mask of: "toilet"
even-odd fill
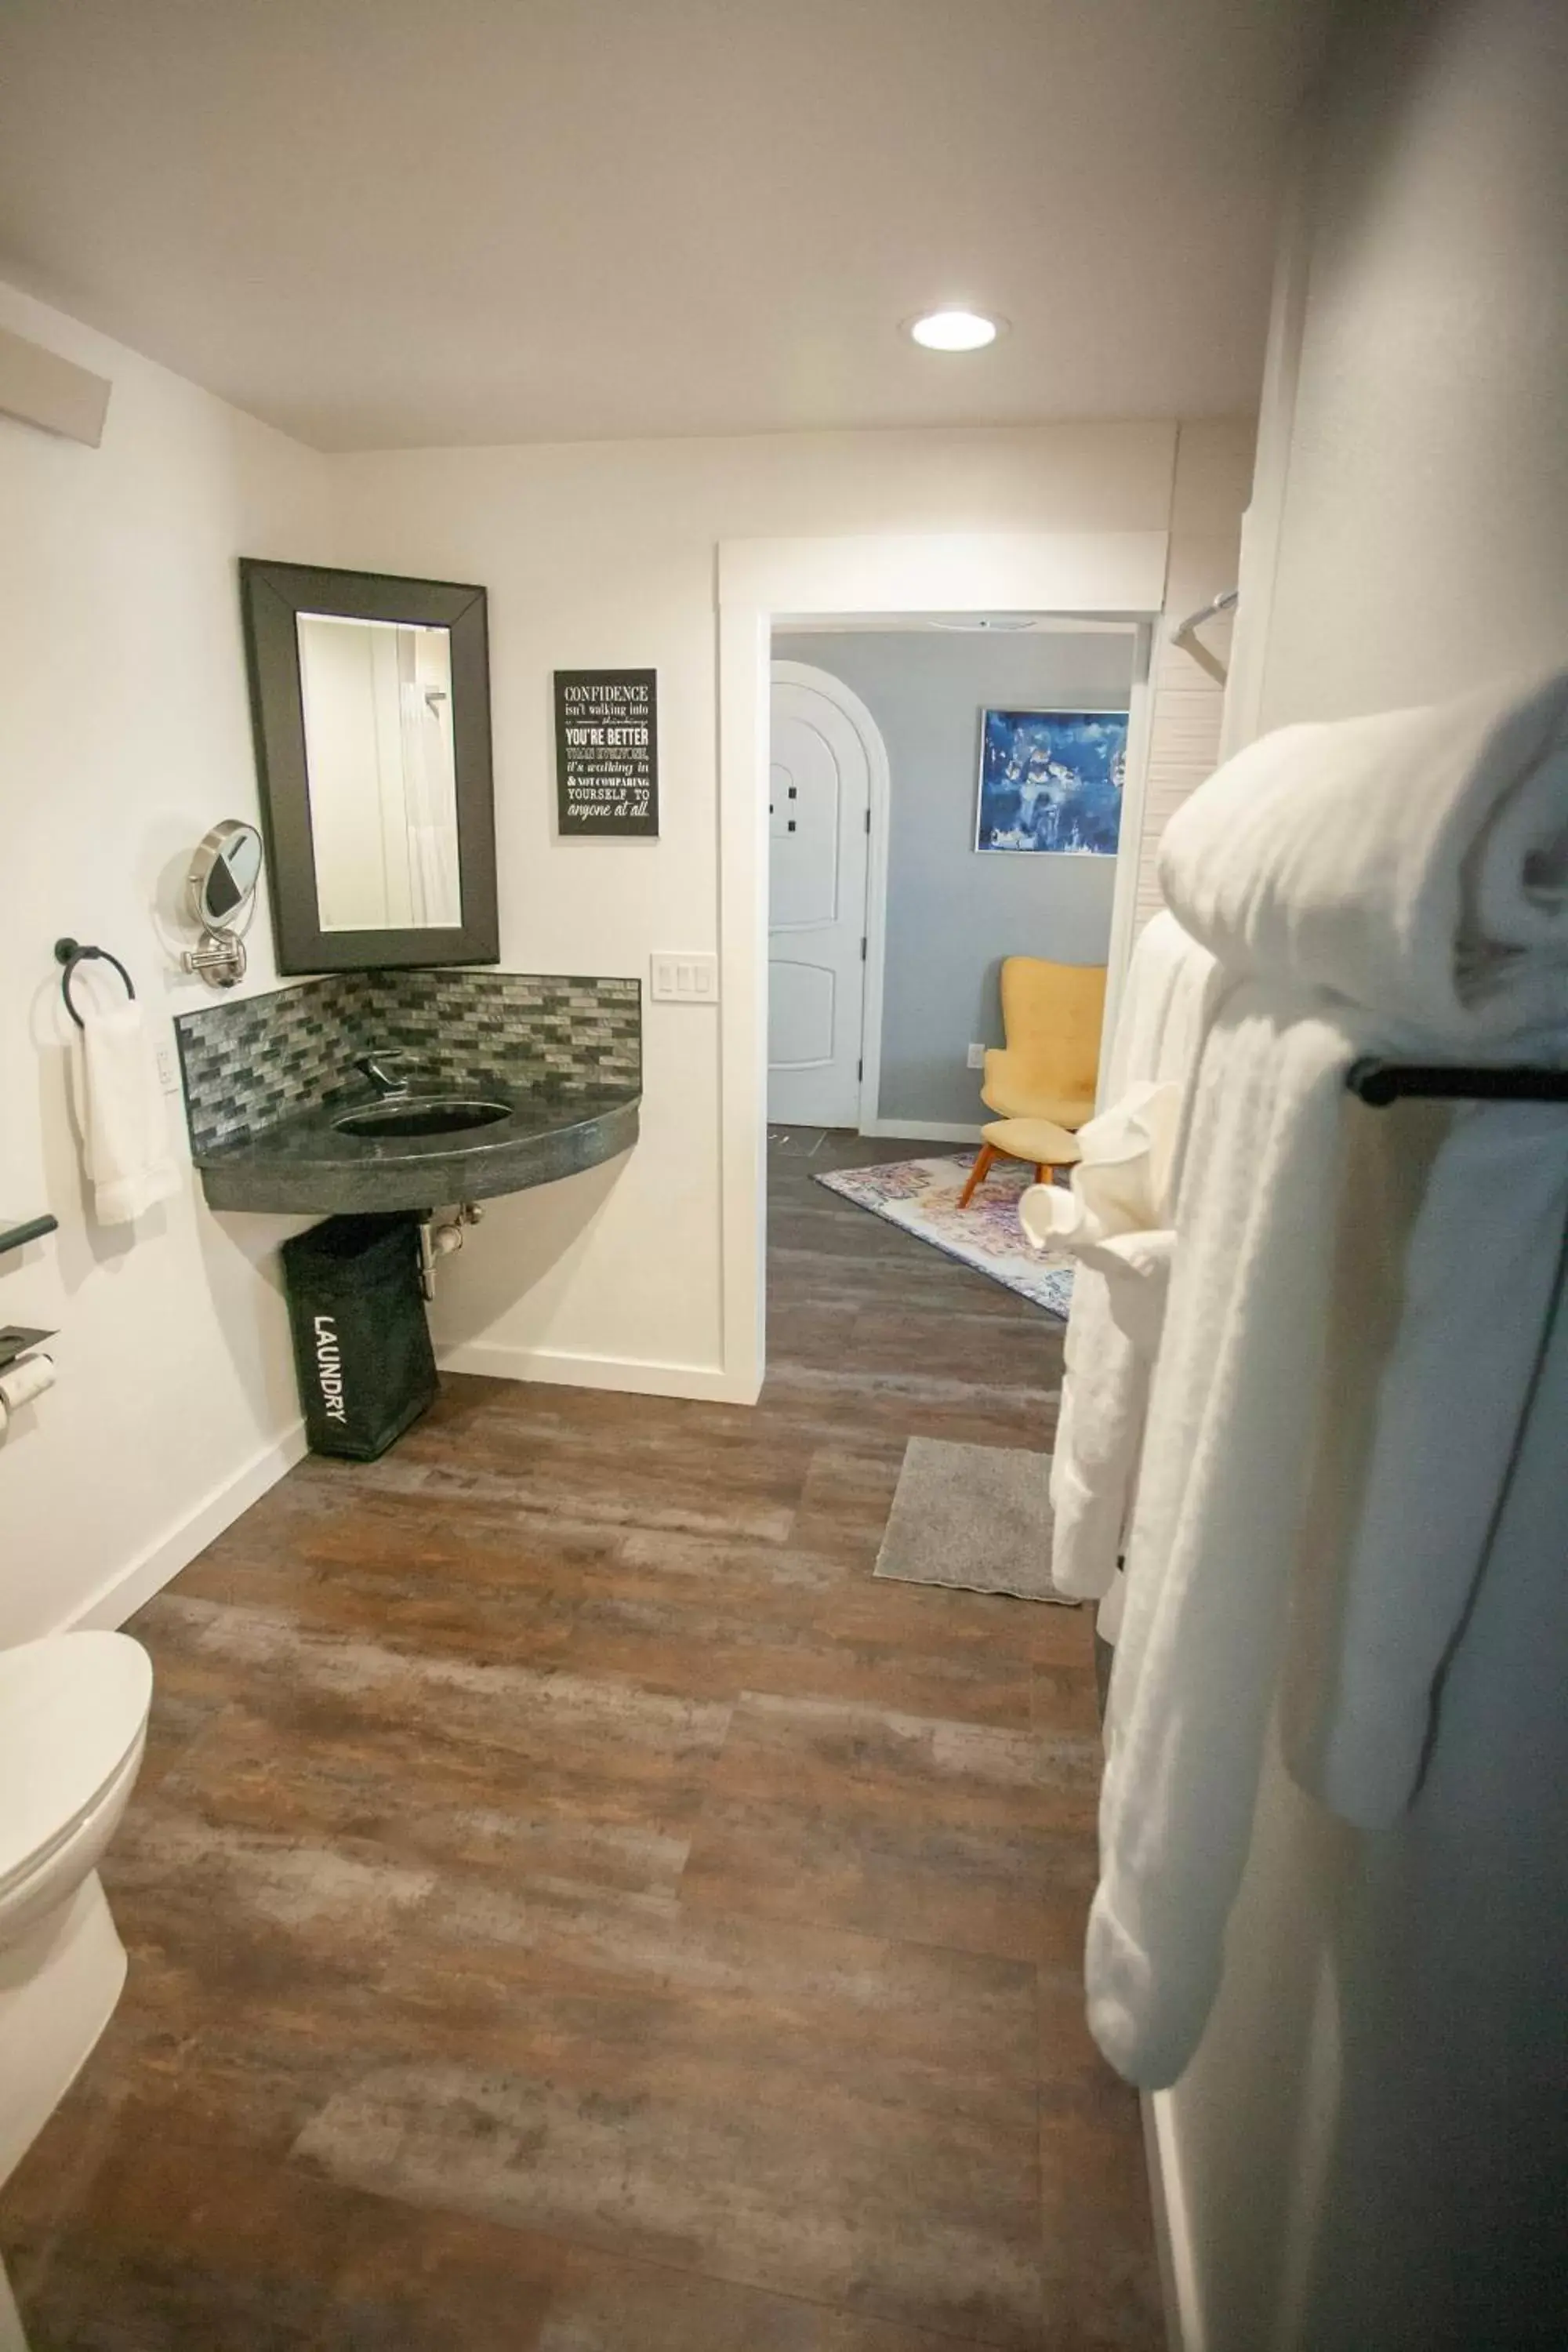
[[[68,1633],[0,1652],[0,2188],[64,2096],[108,2022],[124,1983],[128,1959],[110,1916],[97,1867],[123,1815],[142,1760],[153,1685],[151,1661],[138,1642],[116,1632]],[[4,2309],[9,2299],[0,2275],[0,2346],[6,2344]]]

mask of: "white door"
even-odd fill
[[[831,697],[831,680],[819,687],[793,680],[789,665],[774,665],[772,690],[770,809],[769,1050],[768,1115],[773,1122],[852,1128],[858,1125],[870,772],[866,744],[844,709]]]

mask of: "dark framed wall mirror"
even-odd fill
[[[241,559],[242,604],[279,971],[288,973],[498,961],[499,946],[486,593],[480,587]]]

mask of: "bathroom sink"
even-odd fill
[[[566,1095],[540,1087],[512,1088],[503,1079],[453,1076],[443,1091],[432,1074],[418,1092],[319,1104],[249,1136],[220,1143],[197,1159],[208,1203],[216,1209],[325,1215],[427,1211],[439,1204],[487,1199],[550,1183],[607,1161],[630,1149],[637,1140],[639,1096],[627,1087],[586,1087]]]
[[[511,1105],[489,1099],[424,1096],[390,1100],[336,1118],[333,1124],[341,1133],[368,1139],[424,1137],[462,1132],[489,1125],[511,1116]]]

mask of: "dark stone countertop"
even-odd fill
[[[637,1140],[639,1093],[605,1090],[569,1096],[526,1092],[478,1080],[420,1085],[416,1094],[468,1097],[510,1103],[510,1116],[481,1127],[431,1136],[374,1139],[343,1134],[336,1121],[376,1106],[378,1096],[342,1098],[292,1117],[245,1141],[222,1144],[195,1156],[207,1202],[214,1210],[325,1214],[429,1209],[527,1189],[595,1166],[629,1149]]]

